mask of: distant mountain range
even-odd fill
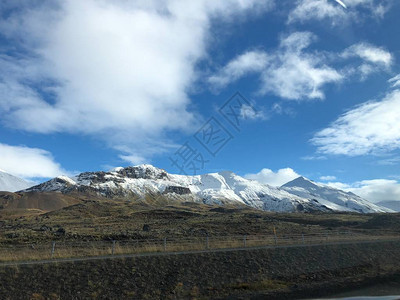
[[[171,199],[221,205],[228,204],[247,206],[267,211],[284,212],[341,211],[365,213],[392,212],[388,208],[376,205],[352,193],[347,192],[324,185],[315,183],[303,177],[298,178],[278,188],[263,184],[253,180],[248,180],[229,171],[193,176],[170,174],[164,170],[145,164],[137,166],[122,168],[117,168],[109,172],[85,172],[73,177],[60,176],[43,183],[24,190],[23,192],[56,192],[66,194],[77,193],[92,193],[109,198],[145,197],[147,195],[161,195]]]
[[[33,184],[26,181],[22,179],[7,173],[5,171],[1,170],[0,171],[0,191],[4,191],[13,192],[25,189],[33,185]]]
[[[388,208],[396,212],[400,212],[400,201],[381,201],[377,203],[377,205]]]

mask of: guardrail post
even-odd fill
[[[56,242],[54,240],[52,243],[51,257],[52,259],[54,255]]]
[[[207,234],[206,239],[206,248],[208,251],[209,247],[209,237]]]
[[[116,242],[114,239],[112,242],[112,255],[114,255],[115,251],[115,246]]]
[[[165,252],[166,251],[167,243],[167,238],[164,238],[163,242],[163,246]]]
[[[302,235],[302,243],[305,244],[304,232]]]
[[[243,244],[245,248],[247,243],[246,239],[246,235],[244,235],[243,240]]]

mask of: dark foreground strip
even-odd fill
[[[215,253],[222,252],[245,251],[253,250],[272,249],[292,248],[313,247],[336,245],[366,244],[390,242],[396,242],[400,241],[400,239],[387,239],[385,240],[371,240],[357,241],[335,242],[328,243],[308,244],[282,245],[263,246],[234,248],[211,249],[173,252],[159,252],[141,253],[131,254],[109,255],[87,257],[67,258],[53,259],[29,261],[20,261],[8,262],[0,263],[0,267],[9,266],[31,265],[46,264],[69,262],[92,261],[96,260],[115,259],[126,258],[145,257],[160,256],[179,255],[192,254]]]

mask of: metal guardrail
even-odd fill
[[[71,242],[55,241],[45,244],[11,245],[0,245],[0,262],[39,260],[53,258],[71,258],[142,253],[163,252],[171,252],[220,249],[229,248],[238,248],[268,246],[301,245],[301,244],[332,243],[353,241],[387,239],[389,236],[374,236],[346,231],[331,231],[312,234],[295,234],[243,235],[219,236],[189,237],[167,237],[159,239],[123,240],[101,241],[73,241]]]

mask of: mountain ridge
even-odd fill
[[[287,187],[274,187],[251,180],[246,179],[232,172],[228,171],[189,176],[185,175],[171,174],[162,169],[146,164],[124,168],[120,167],[107,172],[102,171],[96,172],[85,172],[72,177],[60,176],[38,185],[24,190],[30,192],[48,192],[52,191],[66,193],[77,192],[93,192],[109,198],[118,197],[143,196],[147,194],[161,194],[167,197],[188,201],[222,205],[227,204],[240,204],[267,211],[285,212],[340,211],[375,212],[388,211],[373,204],[357,196],[357,201],[361,202],[360,206],[348,207],[341,207],[326,200],[321,197],[314,197],[310,194],[306,197],[294,193]]]

